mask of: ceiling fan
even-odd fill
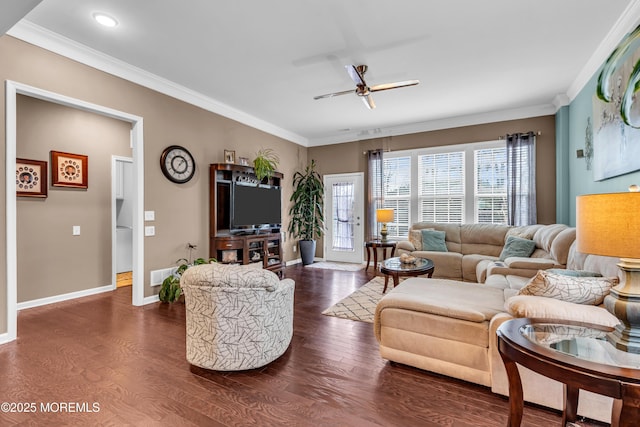
[[[368,65],[347,65],[345,67],[349,75],[356,85],[356,89],[338,92],[317,96],[314,97],[315,100],[353,93],[361,97],[367,108],[374,109],[376,106],[371,95],[374,92],[416,85],[419,84],[419,80],[413,80],[391,83],[381,84],[370,87],[367,85],[364,79],[364,75],[368,69]]]

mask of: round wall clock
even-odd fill
[[[181,184],[187,182],[192,179],[195,173],[196,165],[193,157],[185,147],[174,145],[166,148],[163,152],[160,159],[160,164],[162,172],[170,181]]]

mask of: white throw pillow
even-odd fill
[[[505,308],[508,313],[515,317],[526,317],[530,318],[564,320],[591,323],[609,327],[613,327],[620,322],[617,318],[602,307],[577,304],[563,301],[552,298],[520,295],[508,298],[505,303]]]
[[[618,278],[594,277],[572,277],[550,273],[544,270],[539,270],[535,276],[519,291],[519,295],[525,295],[546,297],[579,304],[600,305],[603,301],[605,296],[609,293],[610,289],[618,283]]]

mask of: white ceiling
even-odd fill
[[[457,0],[254,0],[232,1],[192,0],[44,0],[8,33],[46,47],[120,75],[298,143],[311,146],[476,123],[554,113],[559,104],[573,98],[602,63],[620,39],[640,21],[640,0]],[[375,93],[376,110],[368,110],[355,94],[314,101],[313,96],[355,88],[344,67],[348,64],[368,64],[367,83],[371,85],[419,78],[421,85]],[[97,10],[114,16],[120,23],[114,30],[98,26],[90,16]]]

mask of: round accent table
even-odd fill
[[[393,283],[394,287],[398,285],[399,280],[399,276],[405,276],[414,277],[427,274],[430,279],[435,271],[435,266],[432,260],[424,258],[416,258],[415,263],[402,263],[399,257],[394,257],[383,261],[380,270],[385,276],[385,282],[383,292],[385,294],[390,276],[393,278]]]
[[[499,352],[505,365],[509,381],[509,397],[510,409],[508,426],[513,427],[520,426],[523,414],[523,393],[521,381],[516,363],[533,371],[565,384],[564,407],[562,425],[577,420],[579,390],[586,390],[614,398],[613,410],[611,423],[612,427],[623,426],[637,426],[640,418],[640,354],[628,353],[617,349],[607,341],[607,334],[614,329],[591,324],[565,321],[520,318],[506,321],[497,330]]]
[[[375,240],[366,241],[365,246],[367,249],[367,265],[365,271],[369,268],[371,256],[371,252],[373,252],[374,266],[374,271],[376,271],[378,267],[378,248],[382,248],[383,260],[387,259],[387,249],[391,247],[391,252],[390,257],[393,257],[395,254],[396,245],[397,241],[375,239]]]

